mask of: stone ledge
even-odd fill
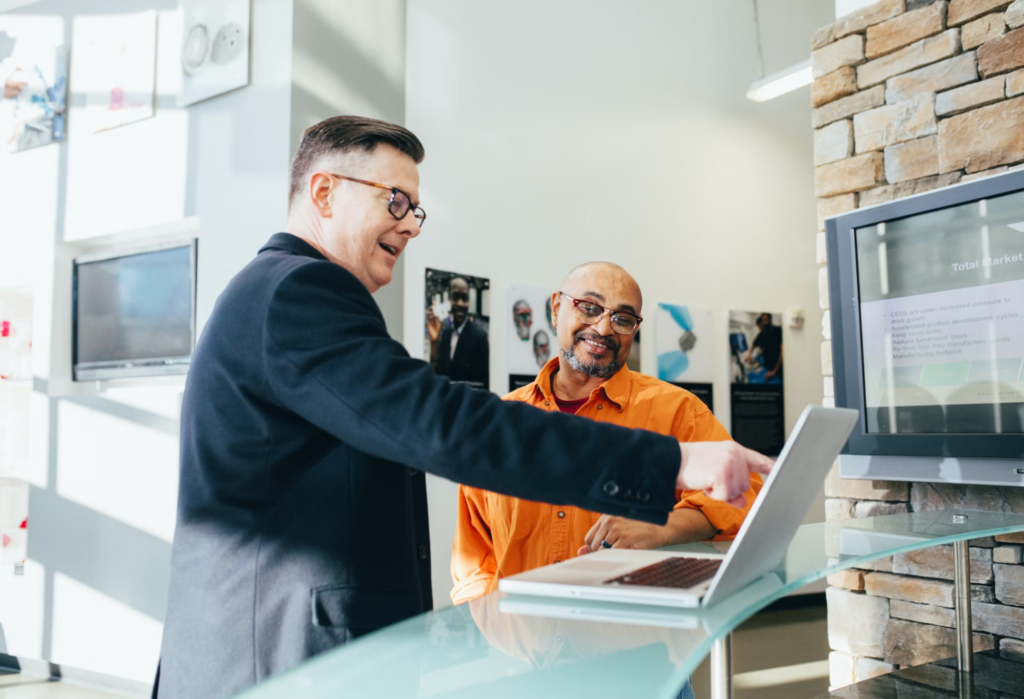
[[[849,498],[857,500],[869,500],[905,502],[909,499],[909,483],[851,479],[840,479],[838,472],[838,466],[833,466],[826,478],[824,488],[826,497],[843,498]]]
[[[964,25],[961,30],[961,39],[962,49],[966,51],[977,47],[1005,33],[1007,25],[1002,14],[998,13],[993,13]]]
[[[885,650],[885,630],[889,621],[889,603],[886,599],[857,593],[829,586],[826,591],[826,598],[829,610],[827,623],[829,644],[832,649],[850,654],[878,658],[882,657]]]
[[[976,54],[973,50],[920,69],[891,78],[886,83],[885,103],[892,104],[911,98],[915,95],[939,92],[977,80]]]
[[[865,575],[865,591],[867,595],[927,604],[945,607],[953,607],[954,601],[954,592],[952,583],[920,578],[915,578],[885,573],[875,573]]]
[[[847,66],[838,69],[813,81],[811,88],[812,106],[816,108],[840,98],[853,94],[857,92],[855,67]]]
[[[886,185],[859,193],[860,207],[865,207],[887,202],[955,184],[961,180],[962,175],[958,172],[907,181],[892,185]]]
[[[846,97],[843,97],[812,110],[812,124],[814,128],[819,128],[835,121],[851,117],[856,114],[885,104],[886,98],[886,86],[878,86],[869,90],[855,93]]]
[[[862,591],[864,588],[864,572],[856,569],[846,569],[827,576],[827,582],[829,586],[855,591]]]
[[[930,5],[908,12],[867,28],[865,48],[865,58],[873,59],[893,52],[923,39],[941,33],[945,28],[947,4],[945,0],[941,0]]]
[[[884,660],[889,663],[907,666],[919,665],[951,657],[956,654],[956,634],[954,629],[906,621],[891,619],[886,627]],[[974,648],[975,652],[995,648],[996,639],[989,635],[973,633]]]
[[[923,604],[901,600],[890,600],[890,616],[894,618],[950,628],[955,628],[955,611],[951,608],[940,607],[935,605]]]
[[[1019,639],[1024,638],[1024,609],[1017,607],[1005,605],[979,602],[972,602],[973,629],[992,633],[999,636],[1006,636]]]
[[[891,78],[956,55],[960,49],[960,29],[950,29],[937,36],[921,40],[893,53],[866,63],[857,68],[858,87],[862,89],[884,82]]]
[[[1019,607],[1024,606],[1024,567],[1014,564],[1005,564],[997,563],[993,565],[995,581],[995,597],[1000,603]]]
[[[1015,30],[981,45],[977,50],[978,71],[983,78],[1017,69],[1024,66],[1024,28]]]
[[[1003,8],[1010,4],[1010,0],[950,0],[947,24],[951,26],[956,26],[977,18],[994,10]]]
[[[829,217],[837,215],[853,210],[857,208],[857,199],[858,195],[855,192],[827,198],[819,198],[817,203],[818,231],[824,231],[825,227],[824,220]]]
[[[833,25],[833,34],[836,39],[865,30],[869,27],[896,16],[904,12],[905,7],[904,0],[880,0],[880,1],[844,16]]]
[[[853,35],[833,43],[823,48],[813,51],[811,55],[812,71],[812,77],[817,79],[846,66],[855,66],[864,62],[864,37],[859,35]]]
[[[954,577],[953,546],[949,545],[940,545],[899,554],[894,557],[893,569],[894,573],[927,578],[933,578],[952,581]],[[970,547],[969,551],[972,583],[985,585],[994,582],[992,549]]]

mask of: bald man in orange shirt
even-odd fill
[[[552,319],[557,329],[559,352],[541,371],[535,382],[506,396],[506,400],[519,400],[549,411],[559,410],[599,421],[671,435],[681,442],[730,441],[730,435],[698,398],[684,390],[649,376],[631,372],[625,364],[641,320],[642,296],[636,281],[617,264],[588,263],[573,270],[552,297]],[[453,547],[451,600],[457,605],[495,591],[501,578],[606,547],[648,549],[709,539],[731,539],[739,529],[764,480],[751,473],[751,487],[740,501],[729,504],[713,499],[701,491],[677,491],[677,505],[664,527],[570,507],[529,501],[460,485],[457,525]]]

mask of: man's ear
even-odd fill
[[[331,218],[333,215],[333,203],[331,195],[334,190],[334,180],[323,172],[317,172],[312,175],[309,182],[309,191],[310,199],[319,216],[323,218]]]
[[[561,294],[558,292],[553,292],[551,300],[551,321],[553,326],[557,327],[557,313],[560,307],[561,299]]]

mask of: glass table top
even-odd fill
[[[682,609],[494,593],[464,605],[423,614],[381,630],[315,658],[296,669],[270,679],[240,695],[248,699],[265,699],[301,696],[310,699],[344,696],[402,698],[559,697],[616,697],[674,699],[715,642],[768,604],[834,572],[903,552],[958,541],[1024,531],[1024,515],[944,510],[803,525],[792,540],[784,560],[772,571],[716,605],[701,609]],[[680,552],[726,551],[729,545],[699,543],[665,549]],[[955,515],[966,515],[964,522],[955,521]]]

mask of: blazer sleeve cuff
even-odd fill
[[[676,504],[676,483],[681,463],[680,449],[675,438],[648,432],[642,445],[642,452],[636,455],[637,460],[647,461],[646,468],[630,468],[631,464],[616,464],[605,470],[588,494],[600,505],[596,509],[605,513],[660,525],[667,521],[668,514]]]

